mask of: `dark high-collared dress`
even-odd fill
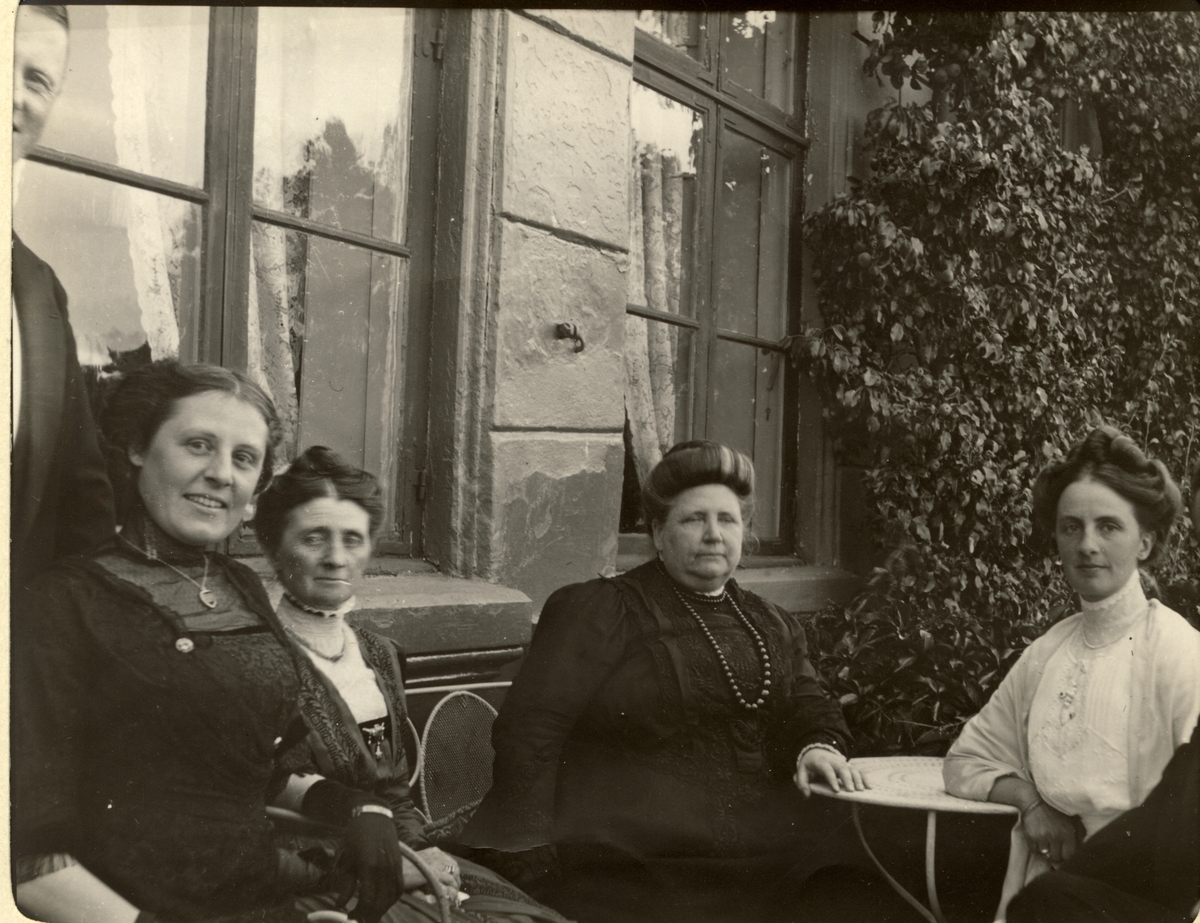
[[[15,603],[21,610],[13,620],[12,771],[12,844],[17,860],[67,854],[136,906],[169,921],[240,919],[266,921],[301,920],[264,805],[278,741],[294,713],[298,686],[295,661],[258,578],[245,566],[211,552],[205,577],[196,562],[176,558],[176,565],[215,592],[220,604],[212,613],[198,601],[195,586],[163,565],[147,561],[119,544],[93,558],[67,560],[43,572]]]
[[[730,581],[728,594],[766,640],[774,683],[764,708],[752,714],[737,703],[716,654],[696,621],[702,618],[751,702],[761,685],[762,663],[731,602],[717,603],[678,588],[657,561],[622,576],[565,587],[547,601],[521,671],[507,695],[492,736],[496,751],[492,788],[463,836],[473,846],[517,852],[553,843],[560,865],[535,896],[582,920],[662,919],[751,920],[760,901],[778,903],[802,878],[801,867],[824,831],[811,829],[811,810],[793,784],[797,753],[808,743],[828,742],[845,751],[849,736],[838,706],[824,692],[809,661],[803,628],[795,617]]]

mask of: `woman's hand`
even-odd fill
[[[430,868],[441,885],[452,893],[456,893],[461,885],[461,873],[457,860],[436,847],[429,847],[416,853]],[[410,861],[403,859],[403,884],[405,891],[427,885],[427,880],[422,872]]]
[[[868,788],[860,770],[850,764],[843,755],[833,750],[820,747],[813,747],[802,752],[797,761],[797,769],[794,780],[799,789],[805,797],[811,796],[811,782],[824,781],[833,791],[858,791]]]
[[[1022,813],[1022,824],[1025,837],[1030,850],[1046,859],[1055,868],[1072,857],[1077,849],[1077,833],[1074,819],[1055,809],[1039,799],[1032,808]]]
[[[357,923],[376,923],[402,895],[400,873],[403,863],[393,820],[384,814],[363,812],[352,818],[345,829],[343,847],[336,866],[341,886],[334,906],[344,907],[356,892],[359,899],[351,915]]]

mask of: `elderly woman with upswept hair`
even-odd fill
[[[1020,810],[1004,892],[1004,901],[1035,876],[1070,859],[1079,843],[1143,800],[1158,782],[1175,749],[1188,740],[1200,714],[1200,635],[1177,613],[1144,594],[1138,570],[1161,554],[1182,507],[1180,491],[1161,462],[1148,458],[1129,438],[1111,427],[1099,427],[1040,473],[1034,488],[1034,520],[1041,534],[1054,537],[1067,581],[1080,597],[1081,611],[1055,624],[1026,650],[981,712],[968,722],[943,763],[946,787],[953,795],[1014,805]]]
[[[863,778],[846,758],[849,736],[837,703],[826,696],[808,659],[804,629],[796,617],[742,587],[733,579],[754,505],[754,469],[747,456],[719,443],[695,441],[675,446],[652,471],[642,495],[657,557],[624,575],[564,587],[546,601],[525,662],[508,694],[492,734],[496,752],[493,787],[463,836],[467,843],[496,850],[487,859],[501,865],[521,856],[527,867],[551,870],[528,885],[536,897],[583,921],[759,921],[793,919],[805,857],[823,850],[829,830],[818,829],[803,799],[816,780],[841,790],[863,788]]]

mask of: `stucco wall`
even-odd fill
[[[623,341],[627,255],[627,170],[634,13],[619,11],[504,12],[499,148],[493,228],[494,285],[488,300],[490,401],[481,475],[484,482],[478,526],[484,575],[529,594],[536,610],[557,586],[591,578],[615,564],[623,456]],[[586,345],[581,353],[553,335],[557,322],[576,323]]]

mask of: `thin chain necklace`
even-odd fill
[[[208,573],[209,561],[206,553],[202,552],[204,563],[204,570],[201,582],[197,581],[179,568],[167,561],[160,558],[154,553],[136,545],[122,535],[120,538],[128,545],[145,556],[147,560],[163,564],[196,586],[198,590],[198,599],[207,609],[215,609],[218,603],[215,594],[206,586]]]
[[[742,611],[732,596],[725,589],[718,597],[712,597],[712,602],[719,603],[727,601],[731,604],[738,619],[754,642],[762,676],[762,686],[755,702],[749,702],[738,684],[734,673],[723,651],[709,628],[678,587],[672,585],[677,597],[694,619],[715,654],[727,683],[739,706],[748,711],[755,712],[763,706],[770,695],[771,679],[772,674],[768,648],[763,637],[747,616]]]
[[[285,631],[303,647],[320,657],[331,662],[338,662],[345,654],[347,647],[347,638],[344,628],[341,635],[341,645],[339,650],[333,655],[326,653],[315,646],[301,635],[295,631],[288,625],[284,624]]]

